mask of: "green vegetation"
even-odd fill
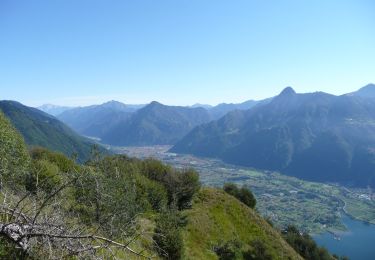
[[[2,187],[4,182],[13,181],[18,182],[20,177],[24,175],[29,165],[30,159],[26,147],[22,138],[15,130],[8,121],[0,110],[0,190]]]
[[[82,162],[86,161],[90,156],[90,153],[93,143],[87,139],[80,136],[55,118],[36,109],[24,106],[22,104],[12,101],[0,101],[0,109],[24,138],[25,142],[32,147],[39,146],[47,148],[54,151],[58,151],[63,153],[69,157],[76,155],[78,160]]]
[[[219,160],[213,159],[196,157],[191,155],[172,154],[167,152],[171,146],[152,146],[150,147],[113,147],[113,151],[117,153],[123,153],[140,158],[156,158],[176,168],[193,167],[199,172],[201,182],[203,186],[222,187],[226,183],[233,183],[239,186],[248,186],[257,199],[256,210],[264,217],[272,221],[277,228],[284,229],[290,225],[296,225],[299,230],[313,234],[330,231],[345,230],[341,217],[343,210],[353,218],[375,224],[375,198],[372,189],[347,188],[339,185],[310,182],[273,172],[256,170],[249,168],[226,164]]]
[[[256,200],[254,196],[250,190],[245,186],[241,186],[243,187],[240,189],[235,184],[231,183],[226,183],[223,188],[225,192],[235,197],[249,207],[253,209],[255,208],[256,204]]]
[[[181,259],[182,256],[183,244],[181,232],[181,217],[178,211],[172,210],[168,210],[159,215],[156,221],[156,224],[154,238],[155,241],[158,246],[157,248],[159,255],[163,256],[164,258],[173,260],[174,259]]]
[[[288,243],[306,260],[332,260],[333,258],[326,249],[318,247],[314,240],[306,233],[301,233],[295,226],[290,226],[283,232],[283,236]]]
[[[6,158],[9,151],[23,156],[24,164],[1,162],[0,169],[6,169],[7,179],[0,191],[0,257],[7,259],[50,259],[54,258],[69,259],[90,259],[95,256],[107,259],[140,259],[153,257],[158,259],[302,259],[287,243],[280,232],[272,227],[252,209],[244,204],[255,206],[255,201],[247,187],[231,189],[244,203],[220,189],[201,188],[197,172],[191,169],[182,169],[178,170],[152,159],[141,160],[124,156],[104,156],[97,150],[91,151],[91,158],[84,164],[79,165],[73,160],[59,153],[40,148],[33,149],[27,154],[21,138],[0,114],[2,155]]]
[[[253,259],[251,258],[245,258],[245,255],[253,255],[255,260],[257,254],[269,255],[271,259],[301,259],[287,243],[283,239],[280,233],[274,229],[263,219],[251,209],[233,197],[218,189],[207,188],[203,188],[194,200],[192,209],[185,211],[188,221],[182,232],[184,244],[184,258],[189,259],[227,259],[225,255],[233,257],[228,259]]]
[[[264,217],[272,220],[276,227],[282,229],[292,224],[304,232],[313,233],[318,233],[328,231],[346,230],[341,218],[343,208],[346,213],[354,218],[371,223],[375,223],[375,201],[360,197],[365,195],[370,197],[368,189],[349,189],[339,186],[305,181],[295,178],[276,173],[265,173],[258,171],[247,169],[234,169],[230,167],[216,166],[217,167],[203,168],[197,167],[203,184],[206,185],[219,187],[223,185],[227,182],[232,182],[238,185],[247,185],[256,196],[257,204],[256,208]]]

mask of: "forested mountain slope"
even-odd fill
[[[298,94],[289,87],[284,90],[268,104],[258,106],[246,111],[235,111],[230,113],[218,120],[195,128],[184,138],[173,147],[171,151],[179,153],[188,153],[203,156],[220,158],[227,162],[235,164],[270,170],[275,170],[308,180],[336,182],[359,186],[375,185],[375,99],[365,98],[352,95],[335,96],[321,92],[302,94]]]
[[[193,108],[173,106],[167,106],[157,102],[153,102],[132,114],[129,119],[118,123],[102,137],[103,142],[106,143],[116,145],[157,145],[174,144],[192,129],[196,126],[210,121],[210,116],[206,109],[200,108]]]
[[[64,112],[57,116],[59,120],[63,122],[80,134],[87,136],[94,137],[99,137],[99,138],[109,131],[110,131],[113,126],[120,122],[126,121],[130,116],[136,109],[129,107],[122,103],[115,101],[111,101],[100,105],[95,105],[91,106],[74,108]]]
[[[13,101],[0,101],[0,109],[11,122],[16,129],[21,133],[26,143],[30,146],[40,146],[45,147],[54,151],[59,151],[71,157],[73,154],[77,154],[78,158],[82,161],[88,159],[93,143],[87,139],[82,137],[77,134],[64,124],[55,118],[37,109],[25,106],[20,103]]]

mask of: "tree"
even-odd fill
[[[256,200],[254,196],[248,187],[244,185],[240,190],[237,186],[238,185],[236,185],[232,183],[228,183],[224,184],[223,188],[225,192],[233,196],[246,205],[251,208],[255,208],[256,204]]]
[[[99,234],[100,226],[96,230],[92,230],[83,226],[72,226],[71,228],[64,218],[65,212],[62,211],[61,200],[57,199],[58,194],[77,180],[73,180],[62,185],[52,192],[46,195],[43,200],[39,201],[30,198],[31,192],[27,193],[15,203],[5,201],[1,204],[0,211],[1,218],[0,225],[0,236],[4,237],[20,249],[18,254],[26,256],[31,255],[34,248],[45,248],[45,253],[51,258],[61,255],[61,258],[73,255],[84,258],[91,258],[100,250],[107,250],[112,253],[112,248],[120,248],[129,253],[138,256],[149,259],[152,257],[136,251],[129,246],[133,241],[139,238],[142,234],[135,234],[131,237],[125,243],[116,241],[110,238]],[[30,209],[35,209],[31,215]]]
[[[298,253],[305,259],[310,260],[332,260],[333,258],[326,249],[318,246],[315,242],[309,235],[305,233],[301,233],[295,226],[288,226],[283,232],[283,236],[290,246],[292,246],[296,251]]]

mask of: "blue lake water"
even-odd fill
[[[347,232],[338,233],[341,240],[336,240],[332,234],[326,233],[319,235],[314,236],[315,241],[321,246],[325,247],[332,253],[334,253],[340,256],[348,256],[352,260],[375,260],[375,225],[371,225],[360,221],[355,220],[346,215],[343,215],[343,221],[349,231]]]

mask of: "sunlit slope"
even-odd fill
[[[185,259],[219,259],[215,250],[226,244],[236,244],[240,253],[237,257],[241,259],[243,255],[255,253],[261,246],[264,250],[264,254],[272,259],[302,259],[283,239],[280,234],[255,212],[243,204],[233,197],[228,195],[223,191],[209,188],[205,188],[200,191],[194,203],[192,209],[187,211],[187,225],[184,229],[183,233],[184,245],[184,255]]]

